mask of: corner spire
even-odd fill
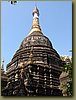
[[[5,70],[4,69],[4,60],[3,58],[2,63],[1,69]]]
[[[4,74],[5,73],[4,68],[4,58],[2,61],[1,69],[1,73]]]
[[[33,17],[32,27],[30,33],[28,34],[30,34],[35,31],[40,31],[41,33],[41,29],[39,23],[39,11],[36,5],[35,4],[35,8],[34,8],[32,13]]]

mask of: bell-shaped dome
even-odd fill
[[[22,42],[20,46],[20,48],[24,48],[30,46],[34,46],[32,47],[37,46],[42,46],[40,47],[46,46],[52,48],[52,44],[49,39],[40,32],[36,31],[34,31],[34,32],[25,38]]]

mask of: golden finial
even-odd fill
[[[38,18],[39,14],[39,11],[37,7],[36,2],[35,3],[35,8],[33,9],[33,13],[32,13],[34,17],[36,13]]]
[[[39,11],[35,3],[35,7],[32,13],[33,15],[33,16],[32,29],[31,30],[29,34],[29,35],[35,31],[38,32],[36,31],[41,32],[41,29],[39,23]]]

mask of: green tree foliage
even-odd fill
[[[72,96],[72,85],[73,87],[72,78],[72,63],[71,62],[69,63],[64,64],[64,69],[63,70],[67,73],[68,73],[69,80],[68,80],[66,85],[67,89],[67,96]]]
[[[72,85],[73,87],[72,78],[72,74],[73,76],[72,71],[72,64],[67,65],[70,66],[68,68],[69,76],[69,80],[67,84],[68,89],[67,92],[69,96],[72,96]]]

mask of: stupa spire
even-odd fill
[[[33,17],[32,27],[30,33],[28,34],[30,34],[35,31],[41,31],[41,29],[39,23],[39,11],[36,5],[35,4],[35,8],[34,8],[32,13]]]

